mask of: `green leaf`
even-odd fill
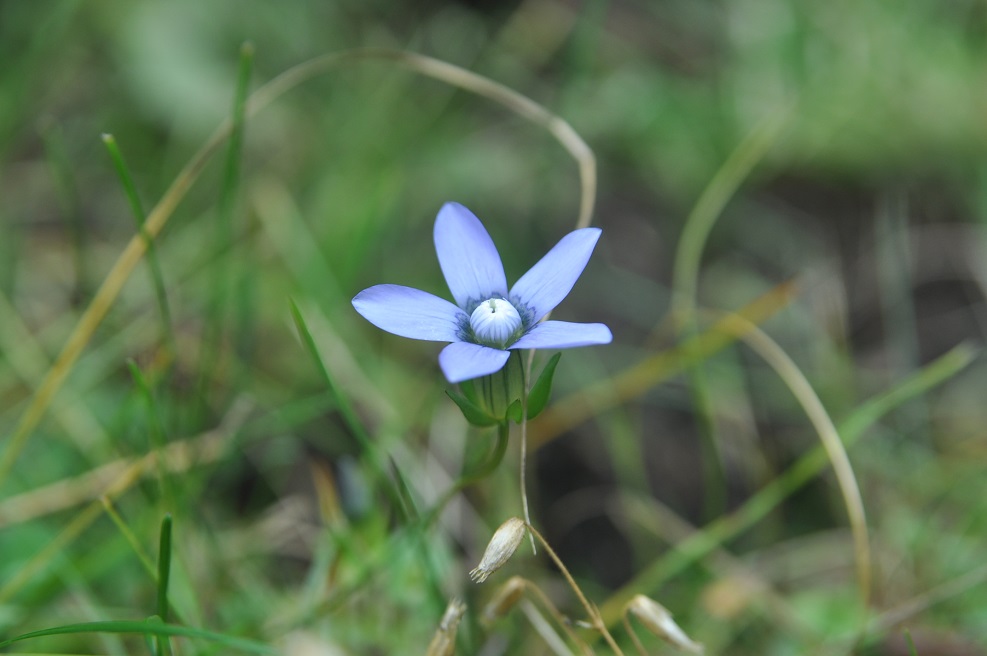
[[[561,353],[557,353],[549,359],[541,373],[529,392],[527,410],[527,417],[529,420],[534,418],[544,410],[550,397],[551,389],[555,371],[561,357]]]
[[[451,390],[446,390],[446,394],[456,403],[466,420],[471,424],[480,427],[489,427],[497,424],[498,420],[487,413],[464,396],[457,393]]]

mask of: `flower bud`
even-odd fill
[[[522,319],[516,308],[507,300],[500,298],[492,298],[479,304],[470,316],[469,322],[478,343],[498,349],[503,349],[517,339],[518,332],[522,325]]]
[[[425,656],[450,656],[454,653],[456,636],[459,623],[466,609],[465,603],[455,598],[450,601],[428,648]]]
[[[527,584],[526,580],[519,576],[513,576],[497,590],[483,611],[482,618],[485,623],[489,624],[506,615],[521,598]]]
[[[485,581],[489,575],[496,571],[506,563],[516,550],[522,540],[526,530],[526,526],[523,520],[517,517],[512,517],[506,521],[496,530],[487,547],[478,566],[470,572],[470,577],[474,582],[481,583]]]
[[[625,608],[625,614],[630,614],[637,618],[647,629],[657,636],[683,651],[700,655],[704,650],[702,645],[691,640],[674,621],[670,612],[657,602],[643,595],[639,594],[634,596]]]

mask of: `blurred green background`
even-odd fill
[[[306,59],[352,48],[405,49],[441,59],[502,83],[568,121],[596,154],[599,182],[594,221],[604,232],[590,265],[554,318],[608,323],[614,344],[564,353],[556,378],[562,430],[534,422],[528,476],[533,518],[593,601],[607,609],[629,589],[658,599],[710,654],[987,654],[987,403],[987,368],[977,353],[987,328],[987,59],[987,5],[978,0],[841,0],[420,2],[370,1],[0,1],[0,449],[13,467],[0,481],[0,638],[85,621],[142,620],[155,613],[159,525],[166,512],[174,516],[172,620],[299,654],[423,654],[451,595],[468,602],[456,653],[555,654],[520,609],[486,628],[478,611],[510,573],[526,576],[575,619],[584,613],[546,556],[522,548],[498,579],[477,587],[466,578],[496,525],[520,512],[516,442],[496,474],[455,496],[437,524],[418,534],[401,519],[384,480],[404,480],[411,505],[424,513],[491,442],[488,433],[468,428],[445,393],[435,345],[383,335],[351,310],[351,296],[373,283],[398,282],[448,297],[434,253],[430,227],[442,202],[461,201],[485,221],[513,282],[574,225],[581,195],[576,164],[549,134],[495,103],[378,60],[354,61],[300,85],[245,122],[243,148],[231,169],[222,145],[156,239],[156,258],[170,314],[164,324],[147,258],[135,269],[22,448],[15,437],[57,356],[135,230],[133,213],[101,135],[114,135],[147,213],[233,108],[241,43],[253,43],[250,91]],[[629,393],[620,377],[713,323],[709,310],[736,311],[766,294],[773,304],[760,327],[793,359],[846,440],[866,512],[874,574],[869,601],[861,602],[847,509],[826,459],[798,486],[789,469],[819,444],[817,434],[790,388],[756,351],[739,343],[694,357]],[[10,648],[58,653],[148,653],[145,639],[100,632],[27,641]],[[689,283],[675,264],[697,254],[696,324],[679,331],[669,315],[674,292]],[[737,512],[771,484],[781,491],[763,518],[745,522]],[[175,653],[229,653],[228,643],[175,639]],[[307,350],[292,320],[289,298],[296,302],[321,357]],[[615,389],[616,402],[603,409],[579,394]],[[591,411],[566,422],[574,398]],[[613,629],[623,649],[635,650],[622,627]],[[322,364],[341,392],[328,394]],[[376,446],[376,459],[359,439],[363,430]],[[648,649],[673,651],[649,636]]]

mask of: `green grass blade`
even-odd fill
[[[183,637],[214,642],[224,647],[243,652],[276,656],[279,652],[266,644],[251,640],[200,629],[154,622],[140,621],[105,621],[64,625],[22,634],[1,642],[0,649],[17,642],[50,636],[95,633],[131,634],[148,636]]]
[[[290,310],[296,327],[304,345],[316,366],[343,420],[354,436],[369,459],[378,480],[384,482],[384,489],[390,500],[400,514],[403,521],[408,521],[411,511],[405,504],[399,487],[388,475],[385,460],[378,447],[372,440],[368,431],[358,417],[353,407],[328,370],[303,317],[296,303],[291,299]],[[395,476],[400,477],[400,472],[394,467]]]
[[[654,561],[601,606],[601,612],[608,625],[620,620],[623,605],[635,594],[653,592],[665,581],[755,524],[825,468],[829,462],[823,445],[817,445],[787,470],[755,494],[737,510],[712,522],[676,546],[675,550]],[[867,429],[893,409],[951,378],[974,360],[979,351],[969,345],[961,344],[926,366],[895,387],[865,402],[837,427],[846,448],[855,443]]]
[[[777,115],[772,115],[746,137],[723,164],[703,191],[686,220],[675,254],[672,302],[672,317],[681,338],[693,338],[698,332],[695,316],[696,299],[701,260],[709,235],[727,204],[776,140],[786,122],[787,111]],[[705,514],[708,520],[720,515],[726,507],[726,479],[713,413],[713,405],[706,376],[704,363],[700,361],[691,365],[688,370],[688,382],[700,437],[703,478],[706,484],[704,498]]]
[[[910,656],[919,656],[913,640],[910,633],[908,629],[904,629],[904,635],[908,648]]]
[[[172,550],[171,546],[172,540],[172,526],[173,522],[171,514],[166,514],[163,518],[161,524],[159,546],[157,600],[157,615],[167,624],[169,617],[168,587],[170,575]]]
[[[172,536],[172,517],[169,513],[162,518],[160,534],[157,584],[157,616],[166,624],[169,618],[169,611],[168,590],[170,575],[172,550],[171,546]],[[167,636],[157,636],[157,655],[171,656],[171,646]]]
[[[118,529],[139,559],[146,572],[153,578],[155,575],[155,566],[151,559],[142,547],[138,538],[126,523],[123,518],[116,509],[112,501],[109,497],[104,495],[100,499],[106,513],[114,524]]]
[[[198,384],[199,413],[204,417],[209,398],[208,389],[221,355],[220,345],[225,327],[231,280],[231,253],[234,240],[234,218],[240,175],[242,148],[244,139],[246,108],[254,50],[248,41],[241,46],[236,85],[233,102],[230,131],[218,204],[218,212],[214,236],[217,261],[213,269],[215,278],[211,281],[211,302],[204,332]]]
[[[133,379],[145,401],[148,415],[147,419],[150,447],[160,455],[164,450],[166,446],[165,434],[157,403],[153,392],[146,378],[141,370],[133,360],[128,360],[127,364]],[[170,479],[162,457],[156,458],[157,472],[162,504],[167,508],[175,508],[175,502],[169,483]]]
[[[176,348],[170,308],[155,244],[147,232],[145,225],[146,215],[134,182],[113,134],[103,134],[102,139],[108,151],[130,205],[140,236],[144,240],[147,251],[148,263],[162,324],[163,335],[173,357]]]

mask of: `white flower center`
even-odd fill
[[[505,299],[497,298],[492,298],[481,303],[473,312],[470,318],[470,324],[478,342],[485,345],[503,349],[522,324],[522,320],[518,312],[512,304]]]

